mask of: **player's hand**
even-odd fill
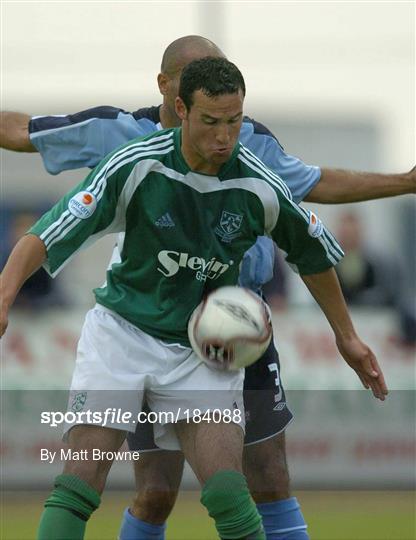
[[[349,365],[355,371],[366,389],[371,389],[375,397],[383,401],[388,392],[384,377],[381,369],[374,354],[368,346],[357,337],[343,339],[337,339],[337,346],[339,351],[345,360]]]

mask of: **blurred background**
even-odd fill
[[[245,113],[270,127],[286,151],[314,165],[380,172],[406,172],[415,163],[415,6],[414,2],[314,2],[205,2],[27,2],[3,2],[1,54],[2,66],[1,108],[35,115],[72,113],[98,105],[112,105],[130,111],[162,102],[155,82],[163,52],[169,43],[182,35],[199,34],[215,41],[243,73],[247,86]],[[414,488],[415,461],[415,261],[416,231],[414,195],[373,202],[334,206],[309,205],[335,234],[347,253],[338,271],[358,331],[377,354],[392,392],[385,405],[371,401],[337,353],[327,324],[314,305],[300,280],[277,257],[278,284],[267,287],[267,295],[273,308],[275,333],[281,355],[282,375],[296,419],[288,429],[288,455],[295,487],[315,490],[344,488],[389,490]],[[6,488],[47,486],[60,467],[40,466],[38,448],[47,441],[51,446],[59,444],[59,436],[41,431],[35,406],[31,417],[27,412],[32,402],[37,404],[39,390],[65,389],[70,382],[75,346],[85,311],[93,304],[92,288],[102,283],[114,238],[107,238],[74,259],[53,284],[41,274],[26,286],[12,314],[9,331],[2,343],[2,387],[6,406],[3,421],[3,480]],[[87,169],[50,176],[44,170],[39,155],[1,151],[1,263],[16,240],[39,215],[88,173]],[[130,464],[123,464],[111,474],[110,486],[132,488]],[[361,538],[414,538],[394,527],[384,536],[366,536]],[[333,531],[326,537],[325,526],[316,538],[338,538]],[[4,538],[24,538],[11,529]],[[411,509],[407,530],[415,526]],[[184,486],[195,486],[188,475]],[[189,538],[181,531],[176,538]]]

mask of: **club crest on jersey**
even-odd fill
[[[223,242],[229,243],[233,240],[241,235],[243,233],[238,232],[241,226],[243,219],[242,215],[233,213],[223,210],[219,224],[215,229],[215,234],[217,234]]]
[[[322,235],[323,231],[323,225],[319,218],[313,213],[314,212],[309,211],[309,220],[308,231],[309,235],[315,238],[316,238]]]
[[[72,411],[74,412],[78,412],[82,410],[86,402],[87,398],[87,393],[85,392],[80,392],[75,395],[72,402],[71,407]]]
[[[73,196],[70,200],[68,204],[68,209],[72,215],[78,218],[83,219],[87,219],[95,212],[97,205],[96,197],[91,193],[87,191],[82,191]]]

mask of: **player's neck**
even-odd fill
[[[176,113],[169,108],[166,104],[162,104],[159,110],[160,122],[163,129],[166,129],[180,126],[181,122]]]

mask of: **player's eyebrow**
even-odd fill
[[[213,120],[217,121],[222,119],[220,118],[218,118],[207,113],[202,113],[201,115],[202,119],[207,120]],[[230,118],[229,120],[236,120],[240,117],[241,117],[243,113],[242,111],[238,113]]]

